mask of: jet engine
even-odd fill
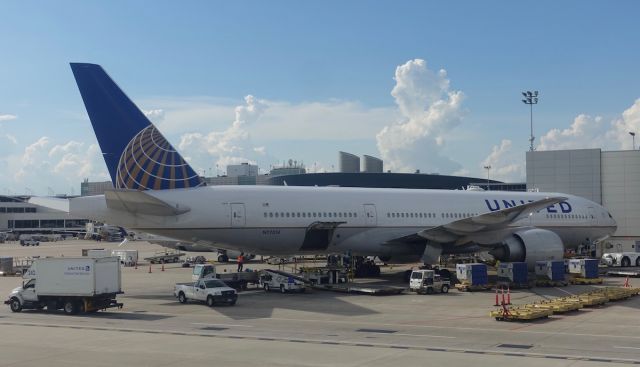
[[[527,262],[529,269],[533,269],[537,261],[558,260],[562,260],[564,253],[564,246],[561,239],[556,233],[542,229],[534,228],[517,232],[508,238],[501,244],[489,251],[490,255],[494,256],[497,260],[507,262]]]

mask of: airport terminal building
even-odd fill
[[[6,232],[7,231],[21,233],[42,233],[53,232],[76,231],[84,230],[88,220],[74,217],[62,212],[28,203],[29,196],[0,196],[0,231]]]
[[[618,228],[615,234],[606,241],[604,251],[640,251],[640,150],[614,151],[603,151],[599,149],[578,149],[574,150],[542,151],[526,152],[527,188],[541,191],[566,193],[584,197],[602,205],[609,210],[611,214],[617,222]]]

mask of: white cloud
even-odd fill
[[[629,132],[633,132],[637,134],[636,139],[636,150],[640,141],[640,99],[636,99],[635,103],[621,114],[623,115],[612,122],[612,129],[607,133],[607,137],[617,143],[619,149],[632,149],[633,140],[629,133]]]
[[[34,188],[36,193],[45,194],[49,187],[54,188],[56,192],[77,192],[77,187],[82,179],[87,178],[94,180],[107,180],[108,176],[97,144],[92,144],[87,147],[84,143],[74,141],[53,145],[50,137],[42,137],[33,143],[27,146],[21,154],[8,156],[3,160],[2,165],[7,167],[10,172],[15,172],[12,178],[12,185],[19,188],[28,186]],[[43,181],[43,177],[48,178]]]
[[[550,130],[540,138],[540,142],[536,149],[541,150],[583,149],[590,148],[609,148],[612,143],[605,138],[607,126],[604,123],[603,118],[599,116],[594,117],[582,114],[576,117],[568,129],[559,129],[555,128]]]
[[[223,131],[214,131],[204,134],[199,132],[183,134],[178,145],[180,150],[187,152],[194,158],[196,166],[202,166],[201,170],[210,165],[209,161],[214,160],[216,165],[223,169],[230,164],[237,164],[245,162],[255,163],[255,157],[259,155],[265,155],[265,147],[254,147],[247,128],[255,123],[260,117],[267,106],[264,102],[257,99],[249,94],[245,99],[245,104],[235,107],[235,118],[230,127]]]
[[[165,114],[163,109],[158,109],[146,110],[142,109],[143,114],[152,122],[155,124],[162,122],[164,118]]]
[[[5,134],[4,136],[7,140],[11,141],[15,146],[16,144],[17,146],[18,142],[17,138],[13,135],[9,134]]]
[[[524,159],[524,153],[516,152],[512,150],[512,141],[504,138],[499,145],[494,145],[491,152],[480,165],[479,169],[484,170],[486,176],[486,169],[483,167],[490,166],[489,173],[489,179],[507,182],[524,182],[525,178]]]
[[[397,67],[395,74],[396,84],[391,93],[401,113],[403,120],[393,124],[385,126],[376,136],[378,149],[387,167],[392,170],[410,172],[420,168],[425,172],[451,173],[460,169],[461,165],[442,153],[442,148],[446,141],[446,135],[461,123],[463,111],[461,105],[464,97],[462,92],[450,90],[446,72],[443,68],[437,72],[428,69],[426,61],[419,59],[415,59]]]
[[[17,117],[16,115],[8,114],[0,114],[0,122],[3,121],[8,121],[12,120],[17,119]]]

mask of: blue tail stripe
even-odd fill
[[[153,189],[186,188],[201,186],[205,183],[171,145],[99,65],[83,63],[71,63],[71,67],[101,149],[113,183],[116,188],[125,188],[142,190]],[[160,149],[164,151],[155,157]]]

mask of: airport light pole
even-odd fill
[[[526,91],[521,94],[525,97],[522,100],[523,103],[530,105],[530,130],[531,128],[530,135],[530,151],[534,151],[534,140],[535,138],[533,134],[533,105],[538,103],[538,97],[539,91],[530,92],[532,91]]]
[[[487,165],[483,168],[487,170],[487,189],[489,192],[490,188],[490,169],[492,168],[491,165]]]
[[[635,134],[636,136],[635,132],[630,132],[628,133],[632,136],[633,146],[633,150],[637,149],[635,147]]]

